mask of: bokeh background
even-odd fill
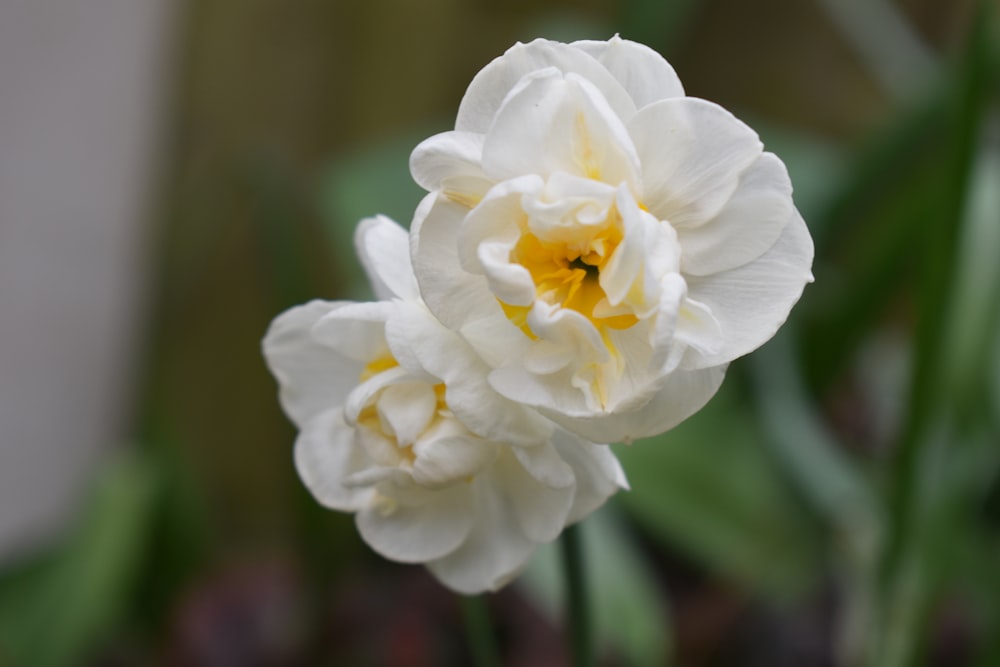
[[[583,525],[602,664],[711,666],[922,665],[993,667],[1000,662],[1000,7],[975,0],[601,0],[491,3],[480,0],[255,0],[145,1],[1,0],[0,5],[0,665],[15,667],[105,666],[462,665],[473,661],[459,602],[420,568],[386,563],[360,542],[350,518],[320,509],[297,480],[290,458],[294,431],[280,411],[258,344],[270,320],[283,309],[312,298],[368,298],[350,238],[357,220],[380,211],[407,225],[421,193],[408,177],[408,153],[420,139],[450,127],[464,88],[478,69],[518,40],[625,37],[649,44],[669,58],[690,94],[720,103],[748,122],[789,166],[797,202],[816,241],[815,279],[777,339],[731,367],[725,387],[703,412],[665,436],[616,448],[634,486]],[[486,601],[504,665],[565,665],[559,564],[545,548],[521,580]]]

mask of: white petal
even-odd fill
[[[537,447],[513,447],[512,450],[520,464],[534,480],[549,488],[556,489],[563,489],[571,487],[574,482],[573,470],[560,457],[557,451],[550,442]]]
[[[564,474],[568,482],[566,485],[556,488],[540,482],[526,471],[520,462],[508,452],[497,463],[493,470],[499,491],[510,505],[524,535],[533,542],[546,543],[555,539],[566,524],[566,520],[573,502],[574,493],[572,472],[566,464],[562,464],[566,469]],[[553,450],[552,457],[559,459]]]
[[[313,325],[311,333],[315,341],[326,346],[351,359],[366,364],[389,353],[383,331],[385,322],[394,307],[393,302],[382,302],[348,303],[326,314]]]
[[[462,483],[491,464],[497,456],[497,445],[467,433],[463,435],[437,437],[433,433],[420,441],[415,448],[417,458],[413,467],[413,478],[419,484],[430,487],[458,482]]]
[[[512,508],[494,481],[486,476],[480,476],[470,485],[473,492],[473,498],[463,500],[467,509],[474,513],[474,522],[467,538],[461,546],[446,556],[428,563],[428,568],[447,586],[458,593],[471,594],[497,590],[513,579],[527,564],[536,547],[525,535]]]
[[[658,53],[645,45],[615,36],[607,41],[574,41],[571,46],[584,50],[606,67],[616,80],[620,82],[639,108],[661,99],[684,96],[684,91],[680,81],[671,65]]]
[[[693,276],[688,279],[688,296],[708,307],[721,328],[723,342],[717,353],[704,355],[698,365],[705,366],[728,362],[752,351],[771,338],[787,317],[792,306],[797,302],[806,284],[812,280],[810,269],[813,257],[813,244],[805,223],[795,211],[792,220],[786,225],[774,246],[759,258],[735,269],[707,276]]]
[[[348,477],[367,467],[370,463],[362,450],[354,445],[354,431],[344,423],[339,409],[334,408],[309,420],[296,439],[294,452],[295,466],[302,481],[318,501],[325,506],[335,510],[351,512],[358,510],[370,495],[370,490],[347,487],[343,483]]]
[[[548,421],[519,404],[501,397],[488,385],[487,378],[490,369],[463,339],[443,326],[421,307],[413,305],[402,309],[389,320],[386,333],[394,350],[406,351],[400,356],[410,356],[429,373],[441,379],[446,385],[446,401],[449,408],[467,428],[484,438],[521,446],[545,443],[553,428]]]
[[[714,355],[721,350],[723,343],[723,335],[721,326],[707,306],[689,298],[685,298],[680,306],[674,333],[674,341],[678,344],[696,349],[699,357]]]
[[[313,301],[307,304],[290,309],[277,317],[270,326],[262,344],[266,362],[279,384],[281,405],[290,419],[301,429],[315,415],[342,404],[355,385],[363,364],[345,356],[314,339],[312,329],[316,322],[329,313],[348,306],[349,302],[333,302]]]
[[[591,417],[570,417],[548,410],[542,412],[567,429],[591,441],[604,443],[625,442],[662,433],[672,428],[702,408],[718,389],[724,377],[725,365],[692,371],[677,370],[668,375],[664,384],[643,407],[627,412]]]
[[[467,484],[458,484],[447,488],[431,490],[417,488],[409,490],[405,499],[399,499],[390,485],[385,494],[356,513],[356,524],[362,537],[375,551],[392,560],[409,563],[420,563],[439,558],[452,552],[467,539],[473,522],[470,493]]]
[[[683,253],[682,265],[684,273],[691,275],[705,275],[734,268],[757,258],[772,246],[791,217],[794,207],[791,195],[792,189],[785,165],[771,153],[764,153],[741,176],[736,190],[718,214],[700,225],[678,229],[678,233]]]
[[[414,180],[422,187],[431,192],[440,191],[448,198],[471,208],[482,198],[493,183],[483,173],[481,164],[484,135],[470,132],[449,131],[432,136],[420,143],[410,156],[410,167]]]
[[[412,379],[408,372],[403,368],[397,366],[378,373],[359,384],[355,381],[356,385],[348,395],[344,403],[344,412],[346,423],[354,425],[362,410],[370,403],[377,393],[394,384],[408,381]]]
[[[355,233],[355,244],[359,257],[373,287],[373,290],[378,300],[389,300],[395,297],[406,299],[417,298],[418,292],[410,261],[408,232],[386,216],[379,215],[360,221]]]
[[[451,329],[458,329],[467,321],[487,317],[499,308],[489,291],[483,277],[472,275],[462,269],[458,259],[457,240],[460,228],[468,209],[441,196],[431,194],[426,197],[419,207],[411,229],[411,255],[421,295],[431,312]]]
[[[565,431],[560,431],[553,441],[560,455],[573,470],[575,481],[575,493],[573,505],[567,518],[567,524],[575,523],[601,506],[605,501],[619,490],[629,488],[624,472],[610,447],[606,445],[597,445],[583,440]]]
[[[761,154],[762,146],[755,132],[717,104],[694,98],[671,98],[654,103],[640,110],[627,125],[642,164],[643,193],[642,201],[654,215],[678,228],[700,224],[717,214],[736,189],[740,176]]]
[[[394,435],[399,446],[408,446],[414,443],[427,428],[436,412],[437,397],[432,387],[425,382],[407,382],[387,387],[380,396],[377,403],[378,413],[383,423],[389,426],[389,433]]]
[[[553,67],[526,75],[513,89],[498,111],[483,145],[483,171],[493,180],[500,181],[528,174],[546,175],[561,172],[594,179],[615,185],[624,182],[635,184],[639,170],[636,150],[623,123],[592,83],[574,74],[564,74]]]
[[[608,101],[619,117],[627,120],[635,111],[635,106],[628,94],[605,67],[583,51],[570,45],[542,39],[538,39],[528,44],[517,44],[483,68],[475,77],[469,86],[461,102],[456,121],[456,130],[483,133],[488,131],[496,113],[512,88],[527,74],[548,67],[555,67],[563,72],[574,72],[591,81]]]

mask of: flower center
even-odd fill
[[[549,304],[573,310],[583,315],[601,332],[606,328],[625,329],[637,323],[639,319],[630,314],[603,316],[596,314],[597,306],[607,297],[600,283],[600,273],[622,239],[622,233],[618,225],[609,225],[589,238],[550,242],[544,241],[526,230],[510,254],[510,261],[520,265],[529,271],[536,288],[536,298]],[[532,306],[518,306],[499,301],[506,316],[526,334],[535,340],[537,336],[528,323],[527,318]]]

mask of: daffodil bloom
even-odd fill
[[[320,502],[333,509],[356,513],[356,524],[364,540],[379,553],[398,562],[423,563],[446,585],[464,594],[496,589],[518,574],[539,544],[553,541],[566,526],[593,511],[626,482],[620,468],[609,448],[582,441],[531,410],[498,395],[485,380],[490,369],[461,338],[438,323],[421,302],[410,264],[407,232],[391,221],[380,216],[362,222],[356,235],[357,248],[380,301],[368,303],[314,301],[281,314],[272,324],[263,342],[266,359],[279,384],[282,406],[300,431],[295,446],[295,463],[303,481]]]
[[[504,397],[536,409],[579,435],[597,442],[625,441],[666,431],[700,408],[718,389],[728,364],[772,337],[811,278],[812,240],[792,201],[790,180],[782,161],[764,150],[757,134],[721,107],[686,95],[672,67],[650,48],[616,37],[607,42],[560,43],[543,40],[517,45],[485,67],[471,83],[460,105],[455,130],[433,136],[416,147],[410,162],[414,178],[430,192],[417,211],[412,230],[413,264],[423,299],[440,322],[461,335],[490,366],[489,385]]]

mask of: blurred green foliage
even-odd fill
[[[895,99],[878,85],[818,3],[660,2],[513,4],[505,9],[455,0],[416,5],[213,0],[189,5],[165,183],[159,273],[143,387],[135,429],[140,445],[123,452],[101,471],[71,533],[51,550],[0,571],[0,664],[25,667],[88,664],[219,664],[197,639],[231,618],[217,610],[233,603],[248,616],[286,594],[302,629],[288,645],[237,639],[220,645],[249,664],[332,664],[347,657],[389,655],[331,639],[341,605],[384,632],[381,642],[403,641],[355,588],[389,603],[397,597],[381,573],[399,570],[370,556],[346,518],[319,509],[296,480],[289,455],[294,434],[281,415],[259,353],[259,340],[271,316],[308,298],[363,298],[367,292],[349,239],[358,218],[382,212],[406,223],[421,194],[407,176],[408,153],[420,138],[449,125],[463,87],[477,69],[516,39],[542,34],[565,39],[621,33],[657,47],[673,62],[691,94],[709,97],[754,120],[767,146],[785,159],[817,247],[815,279],[784,331],[761,350],[733,364],[723,390],[699,415],[661,437],[617,449],[633,488],[584,525],[598,631],[610,664],[661,665],[833,664],[874,666],[1000,664],[1000,105],[998,13],[987,3],[887,2],[941,58],[939,74],[911,99]],[[497,595],[490,608],[499,627],[514,627],[511,596],[522,597],[557,620],[560,589],[552,552],[544,549],[516,592]],[[794,653],[798,622],[819,633],[818,647]],[[433,654],[457,664],[471,655],[460,648]],[[777,616],[780,628],[757,633],[756,621]],[[400,574],[403,590],[426,590]],[[256,577],[231,579],[248,564]],[[259,563],[279,563],[277,577]]]

